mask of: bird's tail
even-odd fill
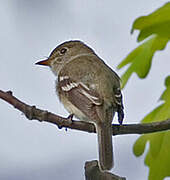
[[[113,154],[112,137],[112,127],[111,123],[99,123],[101,124],[96,124],[97,133],[98,137],[99,154],[99,165],[102,170],[110,170],[112,168],[113,164]]]

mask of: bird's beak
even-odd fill
[[[50,66],[51,59],[50,61],[49,57],[48,59],[40,61],[34,64],[39,65]]]

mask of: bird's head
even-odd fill
[[[77,40],[73,40],[75,41],[68,41],[63,43],[58,46],[53,50],[48,58],[44,60],[38,62],[35,64],[40,65],[49,66],[55,75],[58,75],[60,71],[64,66],[64,65],[77,57],[82,55],[85,54],[94,54],[94,51],[89,47],[82,42]]]

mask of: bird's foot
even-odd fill
[[[72,121],[74,114],[70,114],[67,118],[68,121],[71,125],[73,121]]]
[[[74,114],[70,114],[67,118],[69,125],[71,125],[73,121],[72,121]],[[67,128],[64,129],[67,131]]]

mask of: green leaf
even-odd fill
[[[163,22],[159,24],[156,24],[152,26],[150,26],[146,28],[141,30],[139,34],[137,39],[139,43],[141,41],[142,41],[148,37],[153,34],[156,34],[163,38],[167,38],[170,39],[170,21],[166,22]]]
[[[158,36],[154,35],[148,40],[142,44],[133,51],[118,65],[118,69],[119,69],[127,65],[127,64],[131,64],[121,78],[122,80],[122,88],[123,88],[132,74],[133,73],[135,72],[141,78],[145,78],[147,75],[150,69],[152,61],[152,58],[155,52],[155,51],[164,49],[168,41],[168,39],[161,38]]]
[[[149,148],[145,159],[145,163],[149,168],[149,180],[163,180],[165,177],[170,176],[170,131],[163,131],[165,132],[154,133],[142,135],[136,142],[133,147],[133,151],[136,156],[139,156],[143,154],[147,142],[149,142]],[[144,123],[160,121],[166,120],[166,119],[170,118],[170,76],[168,76],[165,81],[166,90],[163,93],[160,99],[160,100],[164,102],[160,105],[145,117],[142,121]]]
[[[146,157],[145,159],[145,163],[149,168],[149,180],[163,180],[165,177],[170,176],[170,158],[169,153],[170,143],[169,138],[170,140],[170,131],[166,132],[155,133],[151,136],[150,137],[152,138],[148,138],[149,144],[150,142],[150,147]],[[157,152],[155,153],[157,154],[153,154],[153,151]]]
[[[133,24],[132,28],[132,32],[135,30],[140,30],[137,40],[140,41],[146,40],[134,50],[118,65],[118,69],[122,68],[127,65],[129,65],[129,66],[125,72],[122,77],[122,87],[124,87],[131,76],[133,72],[137,74],[139,78],[145,78],[148,74],[151,67],[152,59],[156,51],[161,50],[163,50],[170,39],[170,1],[163,6],[147,16],[143,16],[136,19]]]
[[[147,137],[144,135],[140,137],[139,137],[135,144],[134,148],[133,146],[133,151],[135,155],[136,157],[137,155],[137,157],[142,155],[144,152],[147,141]]]
[[[170,76],[168,76],[165,81],[165,85],[167,88],[166,92],[165,90],[160,99],[166,101],[166,104],[167,102],[170,106],[170,97],[169,99],[170,95]]]
[[[163,6],[157,10],[147,16],[144,16],[137,18],[133,24],[131,33],[132,32],[135,30],[139,30],[141,31],[138,37],[138,41],[142,41],[143,40],[149,36],[153,34],[156,34],[162,37],[166,38],[170,38],[170,1]]]

